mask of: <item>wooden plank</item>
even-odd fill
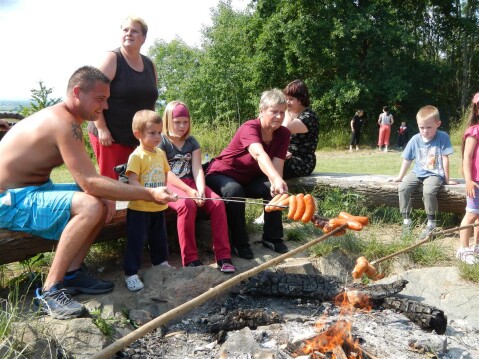
[[[365,198],[367,205],[375,206],[398,207],[399,203],[397,190],[399,183],[388,182],[393,176],[352,174],[330,173],[314,173],[310,176],[291,179],[287,181],[289,189],[292,193],[306,192],[310,192],[317,188],[338,188],[352,191],[361,195]],[[443,186],[438,194],[438,199],[439,211],[460,214],[462,216],[465,212],[466,201],[465,196],[465,185],[463,179],[453,179],[460,185],[449,185]],[[411,206],[419,210],[424,208],[422,200],[422,192],[419,190],[413,193]]]

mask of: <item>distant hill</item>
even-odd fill
[[[26,107],[30,105],[30,102],[25,100],[0,100],[0,112],[19,112],[21,107],[21,106]]]

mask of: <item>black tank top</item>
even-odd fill
[[[139,110],[146,109],[155,110],[155,106],[158,96],[158,92],[154,67],[152,61],[147,57],[141,54],[145,69],[141,72],[136,71],[130,67],[118,47],[115,51],[117,58],[117,68],[115,76],[110,85],[110,96],[108,100],[108,109],[104,111],[104,115],[107,126],[115,142],[115,143],[130,146],[137,146],[140,142],[133,136],[132,129],[132,120],[135,113]],[[93,135],[98,136],[98,132],[93,123],[89,123],[88,129]]]

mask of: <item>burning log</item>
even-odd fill
[[[208,325],[210,333],[217,333],[221,331],[226,331],[239,330],[245,327],[255,329],[259,326],[269,325],[271,324],[284,322],[281,314],[274,312],[269,312],[263,309],[236,309],[224,316],[222,315],[217,315],[210,318]]]
[[[447,322],[447,318],[443,311],[433,306],[429,306],[425,304],[405,298],[390,297],[392,298],[385,298],[381,304],[385,308],[393,309],[402,313],[409,319],[420,326],[422,330],[429,331],[434,330],[437,334],[441,335],[446,332]]]
[[[355,284],[348,288],[345,288],[344,284],[338,277],[332,276],[297,274],[281,273],[265,271],[251,278],[247,282],[243,284],[242,292],[249,295],[262,296],[279,296],[301,298],[309,298],[324,301],[332,301],[340,295],[346,293],[352,293],[357,297],[367,297],[372,300],[377,299],[381,299],[398,293],[403,290],[408,282],[405,280],[399,280],[389,284],[363,285],[359,284]]]
[[[383,307],[396,310],[418,325],[424,330],[429,331],[435,330],[439,334],[444,334],[447,326],[447,318],[442,310],[432,306],[403,298],[393,297],[403,290],[408,282],[404,280],[398,280],[388,284],[365,285],[357,283],[347,287],[336,277],[330,276],[280,273],[265,271],[249,279],[249,281],[243,284],[242,292],[254,296],[277,296],[314,299],[322,301],[345,301],[354,306],[360,307],[367,304],[374,308]]]

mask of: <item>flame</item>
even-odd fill
[[[309,354],[317,352],[323,353],[332,352],[339,347],[347,347],[350,352],[349,359],[358,359],[363,358],[363,353],[358,340],[353,338],[351,333],[352,325],[350,321],[341,319],[326,329],[326,320],[321,320],[316,323],[317,330],[321,332],[313,338],[305,340],[302,347],[297,350],[297,354]],[[339,307],[341,316],[354,313],[356,311],[371,311],[372,307],[371,301],[369,297],[357,291],[348,291],[337,296],[334,300],[335,305]],[[333,354],[332,359],[337,357]]]

